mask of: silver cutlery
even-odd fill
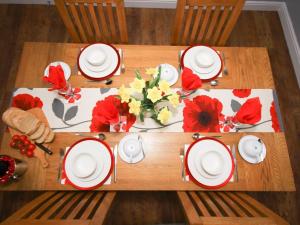
[[[118,145],[115,145],[113,153],[114,155],[114,161],[115,159],[114,164],[115,162],[114,169],[114,183],[116,183],[117,179],[116,175],[117,177],[117,163],[118,149]]]
[[[235,165],[234,172],[234,180],[237,181],[238,181],[238,172],[237,167],[236,152],[236,147],[234,143],[232,146],[232,153],[234,160],[234,167]]]
[[[258,155],[257,158],[257,163],[259,163],[263,161],[263,154],[262,156],[263,152],[262,150]],[[260,139],[258,139],[258,141],[263,147],[263,141]]]
[[[121,52],[121,73],[125,73],[125,67],[124,60],[123,49]]]
[[[180,153],[181,167],[181,174],[183,181],[186,181],[186,178],[184,164],[184,157],[185,155],[184,148],[180,148]]]
[[[200,138],[201,136],[201,134],[199,133],[194,133],[192,136],[193,139],[196,140]],[[209,136],[207,137],[217,138],[221,138],[223,137],[219,135],[215,135],[213,136]]]
[[[59,153],[60,157],[59,155],[59,163],[58,172],[57,181],[60,182],[61,176],[62,164],[65,152],[66,151],[62,148],[60,148]]]
[[[113,83],[113,80],[112,79],[108,79],[103,81],[93,80],[87,80],[86,83],[92,83],[103,82],[107,85],[109,85]]]
[[[101,133],[99,133],[96,135],[98,139],[99,138],[101,140],[105,140],[106,138],[105,134]],[[75,135],[83,137],[95,137],[91,135],[88,135],[80,133],[74,133]]]
[[[210,85],[213,86],[217,86],[219,82],[217,81],[219,80],[212,80],[211,82],[210,80]]]
[[[139,134],[138,136],[138,140],[140,144],[141,150],[142,150],[143,158],[145,158],[145,152],[143,147],[142,138]]]
[[[226,58],[224,52],[222,52],[223,66],[223,73],[225,76],[228,75],[228,70],[226,66]]]
[[[179,76],[181,73],[181,51],[182,50],[178,51],[178,64],[179,62],[178,70]]]

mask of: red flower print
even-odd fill
[[[281,130],[279,124],[277,115],[275,107],[274,101],[271,103],[270,112],[272,123],[272,128],[273,128],[275,132],[280,132]]]
[[[92,113],[92,119],[90,127],[91,132],[109,131],[110,124],[113,124],[117,131],[121,128],[117,125],[121,122],[121,117],[126,117],[126,123],[122,125],[122,129],[123,129],[127,132],[128,132],[131,126],[135,123],[136,119],[134,115],[129,113],[129,108],[127,103],[121,103],[121,100],[115,96],[109,96],[102,100],[98,101],[95,106]]]
[[[240,98],[244,98],[249,96],[251,93],[251,89],[233,89],[233,91],[232,91],[235,96]]]
[[[28,110],[34,108],[42,108],[43,104],[43,103],[40,98],[36,97],[31,96],[33,95],[27,94],[19,94],[15,96],[14,96],[12,100],[12,107],[16,107],[21,109],[24,110]]]
[[[81,92],[81,88],[73,88],[72,91],[72,93],[67,95],[68,94],[63,94],[59,93],[59,95],[63,96],[66,100],[68,100],[69,103],[74,103],[75,101],[80,99],[81,98],[81,94],[78,94]]]
[[[183,69],[182,76],[182,89],[188,91],[186,90],[192,91],[190,90],[195,90],[201,87],[202,86],[202,82],[198,75],[193,74],[192,70],[186,67]]]
[[[262,105],[258,97],[253,98],[249,99],[248,99],[241,107],[234,117],[234,119],[232,120],[245,124],[254,124],[261,120],[261,113]]]
[[[221,113],[223,106],[221,102],[218,99],[203,95],[195,97],[192,101],[187,99],[185,101],[185,107],[183,111],[183,128],[185,132],[220,132],[219,118],[221,117]]]
[[[221,115],[219,119],[220,121],[220,126],[223,130],[223,132],[228,132],[236,127],[235,126],[235,125],[233,121],[233,117],[231,116],[227,116]]]

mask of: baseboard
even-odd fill
[[[243,10],[268,11],[276,11],[278,12],[283,29],[285,37],[293,65],[297,79],[300,88],[300,50],[299,46],[291,18],[290,17],[287,7],[285,2],[275,1],[246,1],[245,5]],[[176,0],[125,0],[125,7],[150,8],[176,8]],[[54,0],[0,0],[0,4],[54,4]]]

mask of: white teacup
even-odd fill
[[[164,66],[161,70],[161,79],[168,81],[171,81],[173,77],[173,72],[172,68],[171,68],[168,66]]]
[[[243,147],[246,154],[251,157],[256,158],[261,154],[263,150],[263,146],[261,142],[260,142],[256,139],[248,139],[250,140],[245,140],[244,145]]]
[[[211,66],[214,62],[213,58],[209,55],[205,53],[201,52],[199,52],[195,57],[195,61],[198,66],[203,68],[207,68]]]
[[[128,139],[124,144],[124,152],[127,156],[131,158],[131,159],[139,155],[142,149],[141,148],[141,144],[139,140],[135,139]]]
[[[87,56],[87,59],[88,63],[94,66],[101,66],[105,61],[107,57],[105,52],[100,49],[96,49],[98,50],[91,51]]]
[[[208,174],[212,176],[216,176],[222,173],[222,171],[224,163],[222,158],[219,153],[214,151],[210,151],[210,152],[205,153],[201,160],[201,165],[204,171]]]
[[[95,172],[96,168],[96,162],[94,158],[91,155],[83,153],[84,154],[80,154],[75,158],[73,166],[73,171],[74,175],[80,178],[86,178],[90,176]]]

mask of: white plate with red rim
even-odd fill
[[[223,65],[222,60],[219,54],[212,48],[206,46],[200,45],[196,45],[198,46],[192,46],[186,49],[183,53],[181,59],[181,66],[190,68],[194,73],[198,75],[201,80],[206,81],[214,79],[221,73]]]
[[[77,64],[78,62],[78,68],[83,76],[89,79],[94,80],[101,80],[106,79],[114,75],[114,74],[118,69],[120,65],[120,56],[118,50],[113,46],[108,44],[100,43],[96,43],[87,46],[82,50],[78,57]]]
[[[222,142],[216,139],[208,137],[204,137],[199,139],[190,145],[187,151],[185,159],[185,163],[187,172],[190,176],[190,178],[193,182],[202,187],[208,189],[215,189],[220,188],[225,185],[229,182],[233,174],[234,168],[234,163],[233,158],[231,152],[226,145]]]
[[[114,161],[111,149],[106,143],[98,139],[94,138],[85,138],[87,139],[82,139],[72,145],[69,149],[64,158],[63,164],[65,173],[68,180],[75,188],[82,190],[86,190],[93,189],[102,185],[109,177],[112,171],[114,165]]]

